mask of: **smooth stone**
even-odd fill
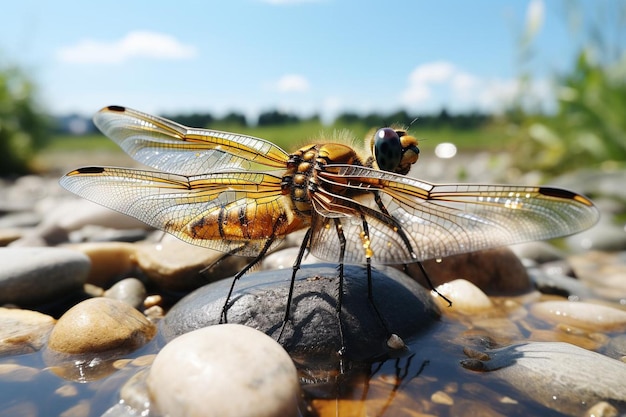
[[[610,216],[603,216],[598,223],[593,227],[580,233],[568,237],[564,240],[571,252],[585,252],[590,250],[605,251],[617,251],[626,249],[626,230],[614,223]]]
[[[27,306],[53,300],[59,297],[80,289],[85,282],[90,268],[89,258],[78,252],[67,249],[57,248],[0,248],[0,304],[12,303],[22,306]]]
[[[150,227],[136,219],[109,209],[87,200],[71,197],[67,198],[49,197],[38,203],[37,211],[42,213],[43,221],[22,238],[11,244],[17,246],[23,246],[31,242],[41,241],[48,245],[54,245],[67,242],[69,237],[69,233],[87,227],[99,226],[116,229],[150,229]]]
[[[585,299],[594,297],[594,293],[592,289],[579,280],[576,279],[569,276],[557,274],[550,274],[539,268],[529,268],[528,273],[538,291],[544,294],[557,295],[565,297],[575,297],[579,299]]]
[[[70,354],[96,353],[120,349],[126,351],[132,351],[148,342],[156,333],[156,327],[134,308],[124,302],[107,298],[92,298],[84,301],[76,305],[66,312],[58,321],[50,335],[48,346],[53,351]]]
[[[102,287],[107,287],[121,278],[131,275],[137,270],[137,263],[136,259],[137,247],[133,244],[122,242],[91,242],[85,243],[67,245],[67,247],[82,253],[89,257],[92,266],[87,279],[88,283]]]
[[[264,257],[261,263],[261,270],[271,270],[292,268],[300,250],[300,248],[295,246],[276,251]],[[310,254],[306,254],[301,261],[301,265],[307,265],[319,263],[323,263],[324,261]]]
[[[78,230],[69,232],[68,236],[68,240],[73,243],[88,242],[135,242],[146,239],[150,233],[145,228],[137,229],[116,229],[99,226],[86,226]]]
[[[602,401],[595,404],[591,407],[585,412],[584,417],[618,417],[619,413],[616,407],[613,406],[607,402]]]
[[[626,264],[626,251],[610,253],[606,252],[590,251],[585,253],[572,256],[568,259],[574,270],[577,277],[588,286],[593,289],[594,293],[606,299],[621,302],[626,299]]]
[[[391,349],[385,345],[390,331],[405,340],[416,336],[432,326],[439,318],[439,310],[425,289],[409,277],[392,268],[373,269],[372,273],[373,295],[377,307],[388,329],[384,327],[368,297],[366,268],[362,267],[345,265],[341,320],[347,357],[356,360],[388,355]],[[335,358],[341,344],[337,312],[338,272],[335,264],[304,265],[297,273],[289,321],[279,342],[294,356],[302,354],[306,358],[312,360],[318,357],[325,361]],[[292,270],[265,271],[246,275],[236,284],[227,316],[229,323],[244,324],[257,329],[277,339],[283,322]],[[160,323],[163,336],[169,339],[196,329],[219,323],[223,304],[232,281],[227,279],[203,287],[190,294],[177,303]]]
[[[546,301],[533,304],[530,310],[532,314],[547,321],[559,324],[564,324],[595,331],[621,331],[626,329],[626,312],[612,307],[584,302],[556,301]]]
[[[626,334],[622,334],[611,338],[608,344],[604,353],[608,356],[626,363]]]
[[[34,380],[41,371],[39,369],[32,367],[9,363],[2,363],[0,366],[0,381],[5,382],[9,382],[13,383],[18,382],[28,382]]]
[[[144,300],[146,296],[146,289],[142,282],[135,278],[127,278],[116,283],[112,287],[105,291],[104,296],[108,298],[119,300],[139,310],[143,305]]]
[[[162,349],[154,360],[147,380],[148,388],[157,410],[164,415],[187,417],[205,416],[209,410],[211,415],[221,416],[274,417],[298,416],[299,383],[296,369],[289,355],[270,337],[249,327],[235,324],[225,324],[192,331],[173,340]]]
[[[2,228],[0,231],[0,247],[4,247],[17,240],[24,236],[24,232],[22,229],[14,228]]]
[[[226,256],[221,252],[189,244],[178,239],[168,234],[164,234],[158,243],[145,242],[137,244],[137,264],[144,274],[154,283],[162,289],[177,291],[185,291],[197,288],[210,282],[233,275],[247,265],[248,258],[236,256]]]
[[[27,353],[31,353],[40,349],[45,343],[48,337],[49,332],[53,328],[55,321],[53,317],[37,312],[28,310],[0,308],[0,356],[9,355],[15,355]]]
[[[78,230],[85,227],[100,226],[105,228],[118,229],[152,229],[148,225],[132,217],[107,208],[92,202],[85,199],[71,197],[64,201],[55,205],[56,208],[46,216],[46,223],[54,225],[68,232]]]
[[[491,359],[484,361],[473,359],[462,362],[463,366],[470,369],[482,371],[491,371],[493,376],[512,386],[529,398],[549,408],[568,415],[581,415],[592,405],[600,401],[606,401],[622,407],[621,413],[625,412],[626,394],[626,364],[595,352],[589,351],[567,343],[555,342],[538,342],[525,344],[514,345],[499,349],[485,351]]]
[[[565,258],[565,253],[547,242],[538,241],[536,242],[529,242],[510,246],[510,248],[516,256],[522,259],[529,259],[541,264],[548,262],[561,260]]]
[[[436,288],[439,293],[448,298],[452,303],[451,307],[442,297],[431,291],[434,300],[438,303],[440,308],[445,312],[468,314],[473,313],[492,308],[493,304],[487,295],[478,287],[469,281],[462,279],[458,279],[440,285]]]
[[[434,287],[456,279],[464,279],[473,283],[489,295],[516,295],[532,290],[532,284],[524,266],[518,257],[508,248],[497,248],[489,250],[474,252],[452,256],[439,260],[427,260],[422,263]],[[409,264],[407,273],[427,288],[429,286],[417,264]]]
[[[11,213],[1,216],[0,218],[0,229],[22,228],[27,227],[34,227],[42,221],[41,216],[31,211],[23,211],[19,212]]]

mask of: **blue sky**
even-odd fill
[[[549,77],[571,65],[578,41],[566,25],[563,2],[476,0],[469,1],[353,0],[322,0],[132,1],[80,2],[76,0],[37,1],[23,0],[3,4],[3,23],[0,27],[0,61],[21,64],[40,87],[41,102],[53,114],[79,113],[88,116],[107,104],[120,104],[154,113],[209,111],[219,115],[235,109],[253,117],[260,111],[277,108],[306,116],[317,111],[328,121],[339,111],[386,112],[404,108],[417,114],[438,111],[442,106],[459,111],[471,109],[499,110],[518,88],[517,77],[522,69],[530,69],[534,75],[533,93],[549,103]],[[519,41],[528,28],[529,14],[536,27],[533,58],[519,65]]]

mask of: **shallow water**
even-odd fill
[[[465,368],[460,364],[467,359],[463,349],[469,348],[481,351],[494,347],[541,339],[565,340],[571,342],[595,343],[599,351],[605,343],[597,343],[598,334],[568,333],[528,313],[527,307],[540,300],[538,293],[520,297],[492,298],[497,307],[487,312],[468,317],[444,312],[440,321],[412,339],[405,340],[409,349],[398,353],[396,357],[370,363],[342,361],[335,357],[321,361],[304,356],[293,358],[299,368],[302,390],[301,415],[340,416],[415,416],[429,415],[444,416],[467,415],[496,416],[526,416],[530,415],[561,416],[565,414],[539,404],[532,398],[528,398],[497,377],[494,372],[477,372]],[[98,358],[62,365],[50,365],[49,352],[43,351],[0,358],[0,416],[100,416],[120,400],[120,388],[134,375],[147,368],[164,341],[159,337],[134,352],[109,358]],[[483,320],[492,320],[501,327],[504,322],[507,332],[495,326],[490,329]],[[605,341],[618,333],[604,333]],[[11,364],[24,367],[17,371],[11,369]],[[481,329],[474,323],[484,323]]]

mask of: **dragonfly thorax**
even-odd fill
[[[328,144],[318,144],[308,145],[302,148],[290,155],[287,164],[287,168],[281,182],[282,194],[290,196],[296,210],[301,213],[306,214],[311,213],[311,194],[316,191],[318,184],[316,173],[320,171],[326,170],[329,164],[339,164],[362,165],[364,164],[353,148],[343,144],[332,143]]]

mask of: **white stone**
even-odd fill
[[[452,306],[448,308],[448,302],[432,291],[431,294],[444,312],[457,312],[465,314],[479,311],[491,308],[492,304],[488,296],[482,290],[472,283],[464,279],[458,279],[440,285],[436,288],[438,292],[446,297],[452,302]]]
[[[584,302],[558,301],[546,301],[532,306],[531,311],[534,315],[548,321],[561,324],[565,324],[596,331],[616,331],[626,329],[626,312],[612,307]]]
[[[207,327],[179,336],[164,347],[155,359],[148,377],[148,387],[156,409],[164,415],[190,417],[211,415],[227,417],[232,416],[265,417],[276,416],[298,416],[299,384],[296,369],[290,357],[277,342],[263,333],[249,327],[235,324],[225,324]]]

